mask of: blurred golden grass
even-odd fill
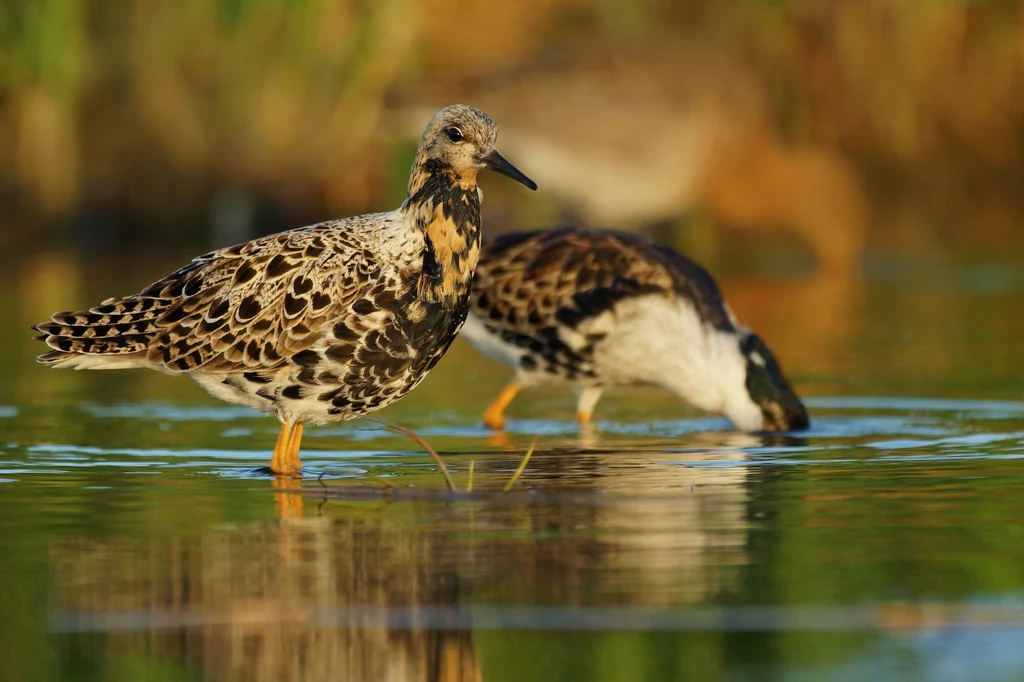
[[[1009,192],[1024,174],[1024,4],[1021,0],[928,3],[882,0],[799,2],[795,0],[669,3],[619,0],[521,0],[504,3],[398,0],[121,0],[93,4],[80,0],[33,0],[0,6],[0,155],[0,208],[35,229],[80,207],[103,202],[125,207],[141,218],[166,213],[195,218],[220,188],[243,187],[299,214],[341,214],[379,207],[403,186],[409,144],[382,115],[393,95],[426,83],[455,83],[470,77],[498,82],[521,65],[586,46],[612,52],[622,46],[694,36],[731,57],[764,87],[766,116],[780,140],[816,142],[848,155],[885,190],[894,176],[904,185],[922,185],[944,197],[969,192],[972,184]],[[684,67],[675,77],[690,78]]]

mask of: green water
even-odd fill
[[[135,290],[177,263],[87,264],[51,253],[5,270],[0,308],[0,680],[488,680],[1024,680],[1024,371],[1024,269],[995,257],[969,262],[874,262],[864,279],[850,282],[733,278],[721,282],[736,311],[769,341],[810,405],[815,428],[797,439],[744,436],[654,390],[630,389],[611,394],[598,406],[599,433],[579,434],[572,420],[573,398],[561,391],[525,393],[512,405],[509,435],[496,439],[479,425],[478,415],[508,374],[460,343],[412,396],[381,414],[417,430],[442,451],[460,488],[473,464],[474,493],[448,494],[433,462],[412,443],[369,422],[308,429],[303,462],[314,475],[288,488],[261,475],[277,431],[273,421],[211,399],[190,381],[146,373],[48,371],[30,360],[39,348],[25,327],[51,313]],[[536,435],[536,452],[511,494],[499,493]]]

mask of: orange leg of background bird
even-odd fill
[[[505,426],[506,422],[503,416],[503,412],[515,397],[522,387],[518,382],[512,382],[503,389],[483,414],[483,420],[485,425],[493,430],[500,431]]]
[[[590,423],[592,418],[593,412],[604,390],[598,387],[589,386],[581,388],[578,392],[577,415],[577,420],[582,426]]]

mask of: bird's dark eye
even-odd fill
[[[451,141],[456,143],[464,140],[464,137],[462,131],[455,127],[451,127],[445,130],[445,132],[448,137]]]

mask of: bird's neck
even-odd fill
[[[472,175],[457,174],[448,166],[434,160],[416,164],[411,175],[408,194],[400,209],[423,234],[424,246],[418,292],[422,299],[452,306],[466,296],[479,258],[481,213],[475,170]]]

